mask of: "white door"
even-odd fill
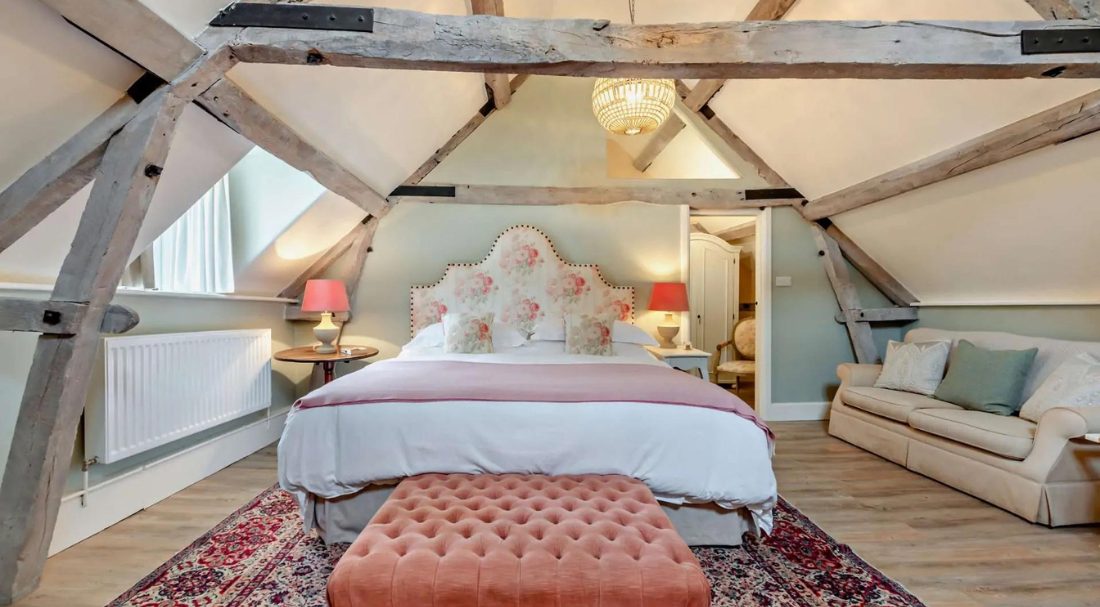
[[[690,237],[689,262],[689,300],[692,326],[691,341],[696,348],[714,353],[719,343],[729,340],[739,315],[738,294],[739,267],[741,247],[732,245],[710,234],[692,233]]]

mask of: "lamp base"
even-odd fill
[[[675,348],[675,345],[672,340],[676,337],[680,329],[679,325],[659,325],[657,329],[659,337],[660,348],[669,349]]]
[[[339,338],[340,328],[332,322],[333,316],[331,312],[323,312],[320,323],[314,327],[313,331],[316,339],[321,343],[313,347],[315,352],[321,354],[331,354],[337,352],[337,347],[332,343]]]

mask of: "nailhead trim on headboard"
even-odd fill
[[[447,264],[443,274],[437,281],[428,285],[415,285],[410,288],[409,307],[410,333],[414,333],[413,320],[414,304],[413,299],[416,291],[435,288],[441,285],[452,268],[475,267],[480,266],[488,260],[503,237],[514,230],[523,229],[533,230],[543,238],[558,261],[568,267],[593,269],[597,278],[602,282],[605,287],[618,291],[623,291],[629,294],[630,308],[630,319],[634,320],[635,298],[635,291],[633,287],[617,286],[609,282],[602,274],[597,264],[579,264],[571,263],[564,259],[558,251],[552,239],[541,229],[528,224],[519,224],[510,227],[499,234],[480,261],[473,263],[451,263]]]

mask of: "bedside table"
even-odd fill
[[[657,358],[673,368],[689,372],[694,370],[698,370],[702,379],[710,382],[709,371],[711,353],[695,349],[685,350],[681,348],[674,348],[670,349],[649,346],[645,348]]]
[[[341,345],[336,353],[326,354],[321,354],[314,351],[312,346],[299,347],[283,350],[274,354],[274,360],[303,363],[309,363],[322,366],[325,384],[333,381],[336,362],[348,362],[372,357],[378,354],[379,350],[370,346]],[[350,354],[340,353],[345,349],[352,349]]]

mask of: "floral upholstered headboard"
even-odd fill
[[[634,288],[611,286],[601,275],[598,266],[591,264],[569,264],[560,257],[546,235],[532,226],[518,225],[508,229],[499,236],[482,262],[449,264],[442,278],[433,285],[411,287],[411,328],[413,334],[426,326],[440,321],[443,314],[449,311],[474,312],[493,312],[498,320],[530,333],[540,320],[569,313],[616,313],[621,320],[632,320],[634,308]]]

